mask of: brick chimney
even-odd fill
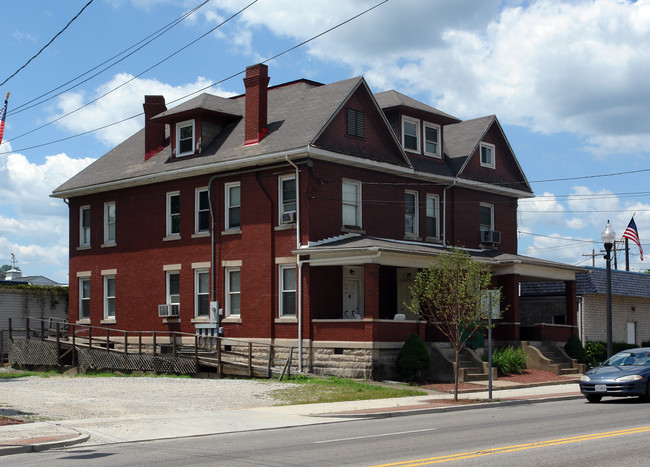
[[[268,73],[268,67],[263,64],[259,64],[247,67],[244,82],[246,91],[245,98],[245,129],[244,146],[255,144],[259,143],[264,136],[268,133],[267,124],[267,88],[269,80]]]
[[[164,96],[158,95],[146,95],[143,106],[145,117],[145,161],[153,156],[165,147],[165,124],[155,120],[152,121],[151,118],[167,110]]]

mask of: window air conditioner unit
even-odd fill
[[[281,219],[283,224],[293,223],[295,222],[295,218],[296,212],[294,211],[290,211],[282,213],[282,217]]]
[[[158,306],[158,311],[159,317],[179,317],[179,304],[163,304]]]
[[[501,240],[501,232],[488,230],[489,231],[481,231],[481,243],[486,244],[500,244]]]

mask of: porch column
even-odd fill
[[[379,273],[380,265],[376,264],[363,264],[364,272],[364,318],[379,319]]]
[[[566,324],[574,327],[573,331],[577,336],[577,282],[574,280],[570,281],[565,281],[565,289],[566,311]]]
[[[502,319],[498,321],[494,331],[494,338],[497,340],[511,342],[518,342],[520,338],[520,321],[519,298],[519,282],[520,276],[517,274],[510,274],[498,277],[498,284],[501,288],[502,298],[503,296],[502,308],[507,307],[502,315]]]

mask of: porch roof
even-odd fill
[[[310,257],[303,262],[316,266],[378,264],[388,266],[418,268],[428,268],[431,259],[441,254],[447,254],[451,249],[439,244],[379,238],[355,234],[347,234],[342,236],[311,243],[292,252],[298,255]],[[581,268],[551,261],[493,250],[480,250],[466,249],[471,257],[490,266],[494,276],[516,274],[520,276],[520,281],[540,281],[551,280],[558,281],[575,280],[575,275]]]

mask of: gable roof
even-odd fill
[[[397,107],[406,107],[441,116],[460,122],[460,119],[414,99],[399,92],[394,90],[388,90],[374,95],[379,105],[383,109],[389,109]]]

